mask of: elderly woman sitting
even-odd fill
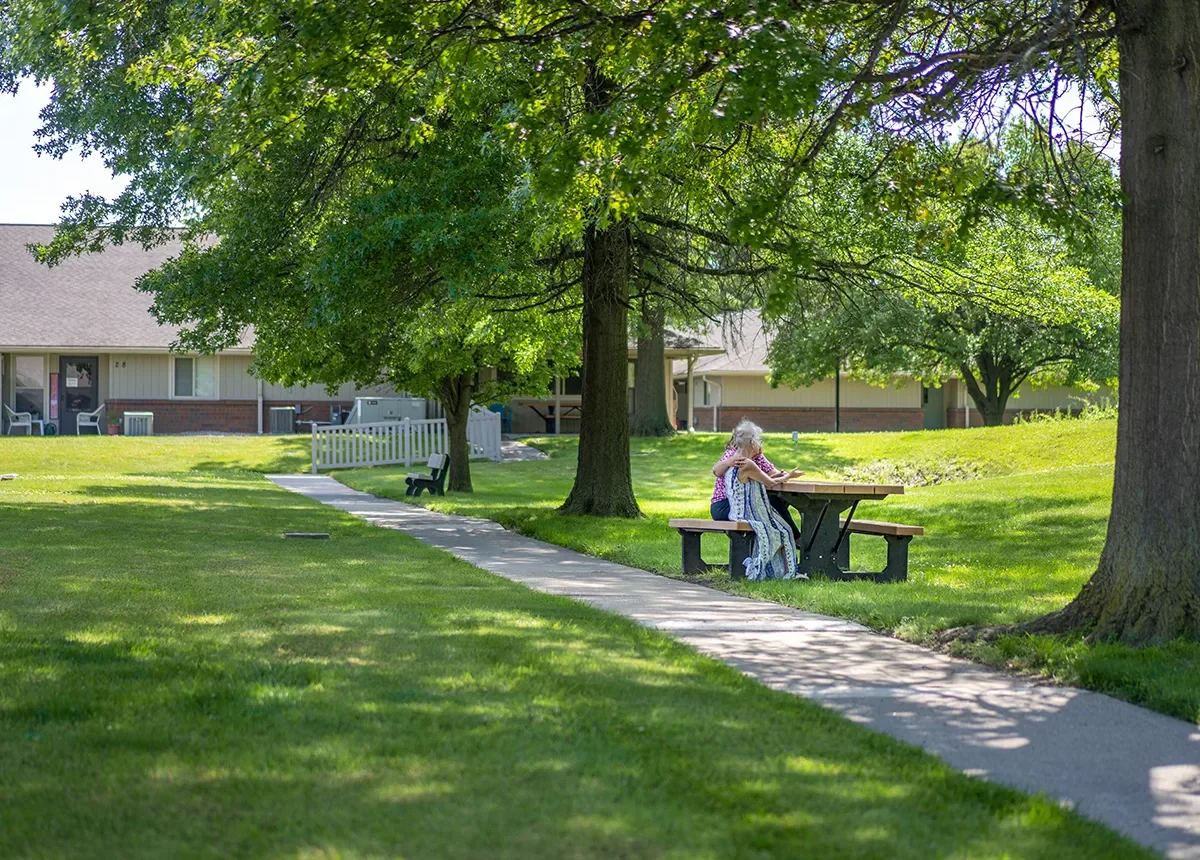
[[[747,480],[754,480],[770,488],[802,474],[801,470],[784,471],[777,468],[763,455],[762,428],[750,421],[743,418],[734,429],[721,458],[714,466],[712,471],[716,479],[710,505],[710,513],[713,520],[731,520],[730,509],[724,477],[730,468],[738,467]],[[768,502],[784,518],[795,539],[799,538],[800,532],[792,517],[790,507],[781,497],[768,495]]]
[[[767,494],[767,488],[776,486],[800,473],[779,471],[762,455],[762,430],[751,422],[744,420],[735,429],[725,454],[713,469],[717,482],[711,506],[712,518],[749,522],[755,533],[755,551],[746,562],[746,577],[751,580],[779,578],[789,579],[798,577],[795,540],[798,532],[784,502],[784,513],[777,510],[777,503]]]

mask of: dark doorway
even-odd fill
[[[80,413],[94,411],[98,406],[98,374],[99,362],[97,357],[61,357],[59,378],[60,394],[60,433],[75,435],[77,418]]]

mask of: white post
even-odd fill
[[[403,445],[404,455],[404,463],[406,467],[411,466],[412,431],[410,418],[406,417],[403,420],[403,431],[404,441]]]
[[[557,376],[554,379],[554,435],[561,435],[561,378]]]
[[[677,418],[677,408],[675,403],[673,403],[674,397],[673,372],[673,359],[668,358],[664,358],[665,394],[669,424],[672,429],[676,428]]]
[[[696,355],[689,355],[687,361],[686,393],[687,399],[687,426],[688,432],[694,432],[695,428],[694,417],[694,367],[696,359]]]
[[[317,427],[314,423],[311,432],[311,451],[312,463],[311,470],[312,474],[318,474],[318,454]],[[261,422],[261,408],[260,410],[260,424]]]
[[[723,391],[723,385],[720,383],[713,383],[705,374],[700,377],[708,387],[710,394],[715,389],[717,393],[715,398],[710,405],[712,409],[712,431],[717,433],[719,424],[718,410],[722,399]]]
[[[263,410],[264,406],[263,387],[263,383],[261,377],[257,381],[257,431],[258,435],[262,435],[264,430],[263,423]]]

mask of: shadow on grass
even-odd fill
[[[213,471],[242,470],[265,474],[293,473],[310,470],[311,464],[311,440],[307,437],[273,437],[277,444],[270,455],[249,457],[241,455],[235,449],[231,450],[227,458],[198,460],[189,467],[196,471]]]
[[[409,540],[249,482],[206,483],[194,477],[173,482],[81,483],[82,504],[64,504],[61,498],[0,508],[6,545],[0,639],[0,750],[5,766],[0,849],[43,855],[119,855],[134,844],[142,854],[392,853],[460,857],[724,855],[911,856],[1017,853],[1088,856],[1131,848],[1055,806],[954,774],[926,755],[861,730],[804,701],[770,691],[650,631],[561,599],[535,594]],[[288,542],[276,537],[285,526],[336,533],[329,542]],[[71,543],[43,540],[43,530],[66,527]]]

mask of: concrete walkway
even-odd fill
[[[731,595],[594,558],[506,531],[491,521],[441,514],[352,490],[326,476],[270,476],[276,484],[385,527],[396,528],[482,568],[544,592],[574,598],[664,632],[774,688],[811,698],[861,724],[924,748],[960,770],[1032,792],[1043,792],[1173,858],[1200,860],[1200,727],[1087,691],[1034,684],[880,635],[855,623]]]
[[[517,439],[501,439],[501,462],[508,462],[540,460],[548,459],[548,454]]]

